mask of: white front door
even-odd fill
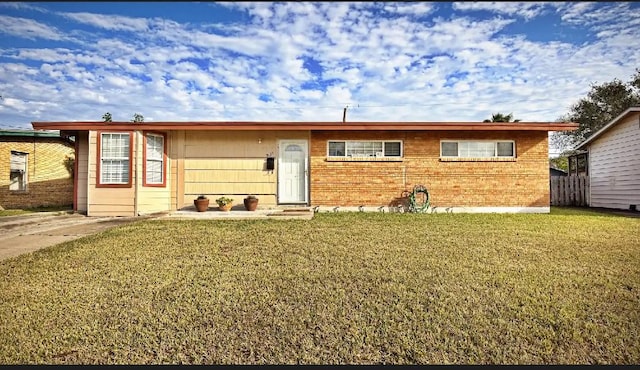
[[[278,203],[307,203],[308,145],[307,140],[281,140],[279,144],[278,187]]]

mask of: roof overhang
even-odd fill
[[[46,139],[60,141],[72,145],[73,141],[66,136],[62,135],[62,132],[52,131],[19,130],[0,130],[0,137],[19,138],[31,138]]]
[[[9,137],[31,137],[54,138],[59,138],[60,136],[58,132],[39,131],[27,130],[0,130],[0,136]]]
[[[576,147],[575,150],[584,150],[587,145],[592,142],[602,135],[615,125],[622,120],[626,118],[633,113],[640,112],[640,105],[635,107],[631,107],[626,110],[618,116],[612,120],[612,121],[601,128]]]
[[[579,124],[571,122],[510,122],[506,123],[464,122],[314,122],[273,122],[229,121],[151,122],[134,123],[130,122],[112,122],[86,121],[84,122],[32,122],[33,129],[42,130],[84,131],[95,130],[157,130],[161,131],[184,130],[202,130],[225,131],[233,130],[248,131],[266,131],[281,130],[304,131],[314,130],[323,131],[440,131],[444,130],[465,131],[569,131],[576,130]]]

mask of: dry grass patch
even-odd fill
[[[144,364],[172,363],[259,364],[551,364],[632,364],[640,362],[640,218],[627,218],[589,212],[554,208],[551,215],[493,214],[440,214],[428,215],[348,213],[318,214],[312,221],[191,221],[161,220],[137,222],[0,263],[0,363]]]
[[[49,207],[26,208],[24,209],[0,209],[0,217],[9,216],[23,215],[36,213],[43,212],[51,212],[64,213],[73,211],[72,206],[51,206]]]

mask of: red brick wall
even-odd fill
[[[340,132],[312,132],[310,148],[311,165],[310,186],[311,206],[374,206],[391,205],[400,198],[405,190],[411,191],[414,185],[421,184],[427,187],[433,207],[549,207],[548,133],[544,131],[435,131],[389,132],[344,131]],[[404,157],[401,162],[328,162],[326,158],[327,140],[403,140]],[[516,160],[508,162],[485,161],[481,162],[446,162],[439,159],[441,139],[462,140],[515,140]]]

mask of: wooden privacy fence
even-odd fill
[[[589,176],[550,176],[550,200],[552,206],[589,206],[590,202],[589,195]]]

